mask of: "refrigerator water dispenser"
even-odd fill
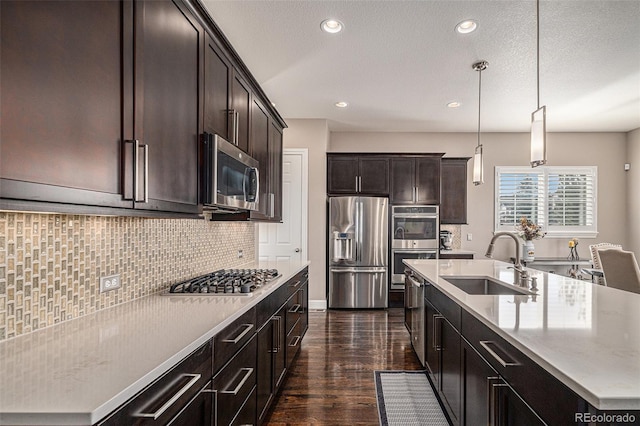
[[[333,262],[346,261],[354,261],[353,247],[354,243],[354,233],[352,232],[347,233],[335,231],[333,233]]]

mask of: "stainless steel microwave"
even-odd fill
[[[206,210],[234,212],[240,210],[258,210],[259,178],[258,161],[218,135],[205,133],[201,136],[202,146],[202,167],[201,200]]]

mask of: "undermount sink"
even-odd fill
[[[527,289],[517,287],[512,284],[508,284],[494,279],[483,277],[452,277],[442,276],[442,278],[466,293],[474,295],[527,295],[532,294]]]

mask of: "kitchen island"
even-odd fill
[[[307,266],[308,261],[272,264],[261,262],[245,266],[249,268],[277,268],[282,276],[247,296],[209,295],[167,296],[158,293],[5,341],[0,343],[0,424],[21,424],[90,425],[99,421],[121,406],[254,307],[278,290]]]
[[[483,260],[409,260],[404,263],[439,294],[459,307],[462,326],[453,322],[462,332],[464,339],[465,322],[476,322],[528,358],[597,410],[640,410],[640,295],[530,269],[530,275],[536,278],[538,290],[533,294],[469,294],[452,284],[456,278],[489,278],[510,284],[514,282],[513,264],[487,259]],[[519,363],[503,370],[517,373]]]

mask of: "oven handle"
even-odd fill
[[[427,219],[438,219],[438,215],[425,215],[405,214],[393,214],[393,218],[414,218],[418,219],[422,218]]]

